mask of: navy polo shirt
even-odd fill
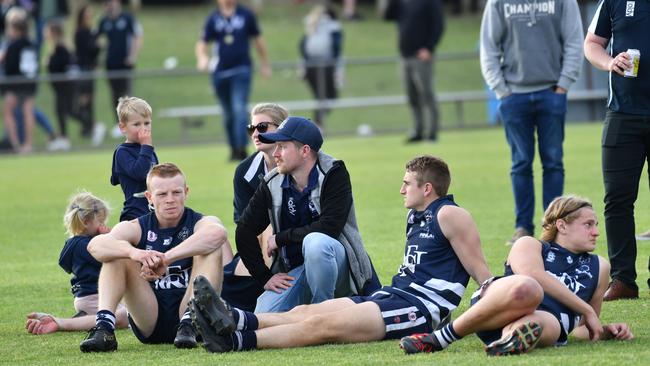
[[[207,19],[202,32],[201,39],[205,42],[215,41],[215,52],[218,59],[217,67],[215,72],[241,67],[250,67],[252,63],[249,52],[250,45],[249,38],[259,36],[261,32],[254,14],[250,10],[245,7],[238,5],[234,13],[231,17],[224,17],[219,10],[214,11]]]
[[[608,100],[608,109],[617,112],[639,115],[650,115],[650,36],[650,1],[646,0],[627,1],[621,0],[603,0],[599,5],[588,30],[596,35],[610,40],[610,54],[614,56],[629,49],[638,49],[641,54],[637,78],[628,78],[621,76],[614,72],[609,72],[610,94]]]
[[[107,44],[106,59],[106,69],[111,70],[130,69],[132,65],[127,65],[125,61],[129,54],[133,38],[142,35],[142,28],[130,14],[124,12],[114,19],[107,16],[103,17],[100,21],[98,30],[98,34],[105,34],[108,40]]]
[[[283,231],[308,225],[319,219],[320,215],[316,209],[311,199],[311,193],[318,183],[318,172],[315,164],[309,175],[307,188],[299,192],[292,183],[292,179],[290,175],[285,176],[281,186],[283,190],[282,207],[280,215],[280,230]],[[280,248],[280,253],[288,269],[292,269],[300,265],[305,261],[302,255],[302,248],[298,246],[285,246],[284,243],[277,243]]]

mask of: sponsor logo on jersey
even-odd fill
[[[147,234],[147,241],[151,242],[155,242],[157,239],[157,234],[154,232],[150,230],[149,230]]]
[[[568,257],[567,255],[566,260],[568,264],[572,264],[573,262],[573,258],[569,256]]]
[[[546,258],[546,261],[552,263],[555,261],[555,254],[553,252],[549,251]]]
[[[628,17],[633,17],[634,15],[635,5],[635,1],[627,1],[626,4],[626,9],[625,16]]]
[[[429,239],[434,239],[434,234],[428,233],[420,233],[419,236],[420,238]]]
[[[289,197],[289,198],[287,201],[287,208],[289,213],[294,217],[297,210],[296,211],[295,203],[293,199],[293,197]]]
[[[418,245],[408,245],[404,256],[403,263],[398,270],[400,276],[405,276],[405,270],[408,269],[411,273],[415,273],[416,265],[420,264],[421,256],[427,252],[423,251],[418,251]]]
[[[579,282],[577,278],[568,274],[568,273],[564,272],[559,276],[549,271],[545,271],[554,277],[564,285],[576,295],[581,289],[587,287]]]
[[[171,244],[172,240],[171,236],[170,238],[165,238],[162,245],[165,246],[169,246]]]

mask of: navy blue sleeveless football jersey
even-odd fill
[[[437,324],[458,306],[468,283],[470,277],[455,253],[450,243],[442,232],[437,219],[439,209],[447,205],[457,206],[451,194],[440,198],[430,204],[425,211],[419,212],[412,210],[408,212],[406,232],[407,239],[403,262],[393,279],[390,287],[384,287],[382,290],[398,295],[417,306],[423,314],[428,314]]]
[[[599,259],[597,255],[588,253],[575,254],[555,243],[542,241],[542,255],[545,271],[553,276],[575,294],[586,302],[590,302],[598,285],[599,275]],[[554,298],[545,294],[543,300],[538,309],[549,312],[557,318],[561,326],[561,333],[557,343],[566,344],[568,335],[579,323],[581,316]],[[506,263],[505,276],[513,274],[511,267]]]
[[[183,216],[176,227],[161,229],[154,211],[138,218],[142,233],[140,241],[136,248],[146,250],[155,250],[164,253],[178,245],[194,233],[194,225],[204,216],[185,206]],[[176,260],[168,266],[167,273],[161,278],[151,282],[152,288],[156,291],[161,291],[181,289],[184,290],[188,287],[189,283],[192,265],[192,257]]]

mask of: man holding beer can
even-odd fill
[[[637,275],[635,265],[637,251],[635,236],[634,205],[637,197],[640,179],[644,164],[650,155],[650,64],[648,60],[650,53],[650,1],[601,0],[589,28],[584,44],[585,56],[594,67],[609,72],[609,94],[602,136],[602,165],[605,193],[605,209],[604,213],[612,280],[604,297],[605,301],[638,297]],[[606,51],[609,43],[610,51]]]

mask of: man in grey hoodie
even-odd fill
[[[578,78],[582,60],[582,48],[583,35],[582,24],[576,0],[488,0],[482,19],[480,39],[480,59],[482,73],[489,87],[494,90],[501,103],[499,109],[505,128],[506,138],[511,148],[511,178],[515,201],[516,231],[507,244],[512,244],[520,237],[533,234],[534,192],[532,165],[534,154],[536,129],[543,170],[543,204],[544,210],[554,198],[562,195],[564,180],[563,155],[564,125],[567,105],[566,93],[573,82]]]

